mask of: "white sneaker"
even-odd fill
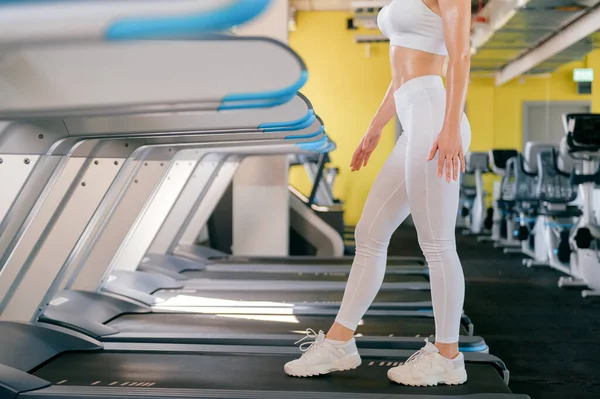
[[[305,342],[300,345],[300,350],[304,352],[300,358],[289,362],[284,366],[284,372],[290,376],[299,377],[307,377],[325,374],[332,372],[349,370],[357,368],[361,363],[361,359],[358,352],[354,338],[347,342],[340,342],[327,340],[322,330],[317,334],[311,329],[306,330],[307,336],[295,343],[297,344],[309,338],[314,339],[312,342]],[[305,350],[304,347],[307,344],[309,345]]]
[[[439,354],[438,348],[426,339],[426,346],[414,354],[405,362],[398,366],[388,370],[388,378],[393,381],[399,384],[413,386],[434,386],[439,384],[454,385],[464,384],[467,380],[467,374],[465,369],[463,353],[460,353],[455,359],[448,359]]]

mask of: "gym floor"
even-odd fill
[[[557,284],[560,273],[547,268],[529,269],[521,264],[522,255],[504,255],[490,243],[479,243],[474,236],[464,236],[457,231],[457,248],[462,261],[466,280],[465,312],[472,320],[475,326],[475,334],[484,338],[490,348],[490,353],[503,359],[511,373],[511,386],[512,392],[526,394],[533,399],[600,398],[600,297],[582,299],[579,290],[559,288]],[[402,226],[391,239],[390,255],[420,256],[415,228]]]

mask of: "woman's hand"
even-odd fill
[[[372,153],[376,148],[380,140],[382,132],[380,129],[369,128],[367,132],[363,137],[353,155],[351,163],[351,171],[356,171],[360,170],[363,166],[367,166],[369,159]]]
[[[464,174],[465,170],[465,161],[463,152],[462,141],[460,134],[444,130],[442,130],[435,142],[434,142],[427,161],[432,161],[438,151],[439,151],[438,165],[438,177],[441,178],[444,170],[444,165],[446,168],[446,178],[447,182],[458,179],[459,171],[459,161],[461,165],[460,168]]]

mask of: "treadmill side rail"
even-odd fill
[[[45,380],[14,368],[0,364],[0,398],[7,399],[16,399],[20,393],[36,390],[48,387],[52,384]]]
[[[27,372],[41,365],[59,354],[69,351],[93,351],[103,349],[102,343],[79,333],[55,326],[32,323],[8,322],[0,322],[0,364]]]
[[[151,309],[133,301],[123,298],[119,298],[108,294],[92,292],[64,290],[58,293],[45,309],[43,314],[39,317],[39,321],[50,324],[72,329],[97,339],[109,335],[119,333],[115,329],[104,324],[123,314],[133,314],[150,313]]]

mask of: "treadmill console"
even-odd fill
[[[489,153],[493,172],[496,174],[501,176],[504,175],[504,171],[506,168],[506,164],[509,159],[518,156],[518,151],[514,149],[492,149]]]
[[[563,117],[563,122],[567,137],[567,142],[571,151],[590,151],[594,152],[600,150],[600,114],[565,114]]]

